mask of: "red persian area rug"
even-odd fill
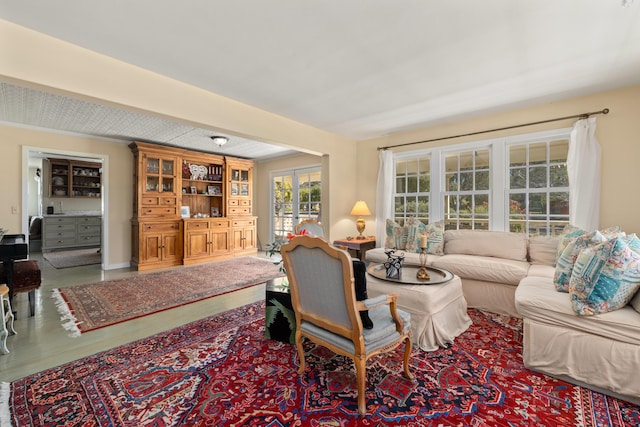
[[[294,346],[264,338],[264,303],[258,302],[46,371],[4,385],[9,402],[3,403],[14,426],[272,426],[583,426],[636,426],[640,424],[640,407],[527,370],[521,362],[521,320],[470,309],[473,325],[448,348],[432,352],[412,351],[411,370],[416,377],[413,383],[402,376],[402,350],[374,357],[368,362],[366,392],[367,416],[361,419],[357,412],[355,374],[353,362],[305,340],[307,367],[302,377],[297,374],[298,363]]]
[[[65,328],[75,336],[82,333],[147,315],[262,283],[282,275],[279,266],[268,260],[255,257],[240,257],[235,259],[186,267],[162,272],[143,274],[133,277],[56,289],[52,291]]]

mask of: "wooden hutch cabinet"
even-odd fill
[[[95,197],[100,199],[102,185],[101,181],[102,169],[102,164],[97,162],[91,162],[60,159],[50,159],[49,164],[50,174],[49,178],[50,188],[49,197],[80,198]]]
[[[151,144],[137,142],[130,145],[134,155],[135,166],[134,171],[134,195],[132,226],[132,266],[140,270],[176,265],[180,265],[182,261],[182,231],[183,227],[179,207],[181,203],[180,194],[177,190],[180,184],[179,176],[177,172],[179,151]]]
[[[239,255],[257,254],[256,235],[256,218],[252,216],[252,161],[226,157],[140,142],[133,142],[130,146],[134,154],[135,164],[135,197],[132,224],[132,265],[140,270],[182,264],[190,264]]]

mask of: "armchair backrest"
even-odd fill
[[[306,321],[352,340],[362,334],[362,324],[356,306],[356,299],[353,282],[353,270],[351,258],[346,251],[337,248],[322,238],[309,236],[298,236],[280,248],[290,285],[292,303],[298,326]]]

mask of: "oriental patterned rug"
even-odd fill
[[[448,348],[429,353],[418,350],[412,351],[411,370],[417,379],[413,383],[402,376],[402,347],[394,353],[375,356],[368,362],[366,391],[367,417],[361,419],[357,413],[355,374],[352,361],[305,341],[307,368],[302,376],[297,374],[298,363],[294,346],[264,338],[264,302],[258,302],[199,321],[3,385],[7,402],[2,402],[14,426],[197,426],[510,426],[635,426],[640,424],[640,407],[527,370],[521,362],[521,320],[470,310],[473,325]]]
[[[162,272],[142,274],[133,277],[56,289],[52,292],[65,329],[69,330],[74,337],[82,333],[151,314],[262,283],[282,275],[278,266],[269,260],[255,257],[241,257],[229,260],[179,268]]]

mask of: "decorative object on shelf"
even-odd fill
[[[186,160],[183,160],[182,173],[182,178],[187,179],[189,179],[191,175],[190,169],[190,165],[188,164]]]
[[[401,270],[402,264],[404,260],[404,253],[396,254],[396,249],[391,249],[385,252],[388,258],[384,265],[386,272],[386,277],[392,278],[399,279],[401,275]]]
[[[221,147],[224,145],[228,142],[228,137],[222,136],[211,136],[212,141],[219,147]]]
[[[216,192],[217,187],[213,185],[209,185],[207,188],[209,196],[210,195],[218,194]]]
[[[195,186],[191,186],[190,189],[190,193],[193,194],[197,194],[197,188]]]
[[[218,217],[220,216],[219,211],[220,210],[216,207],[212,207],[211,210],[211,217]]]
[[[353,208],[350,213],[351,216],[357,216],[356,222],[357,230],[359,234],[356,239],[360,240],[365,239],[363,232],[365,228],[365,221],[363,216],[367,216],[372,215],[365,201],[360,200],[355,203]]]
[[[190,218],[190,207],[188,206],[181,206],[181,217],[184,218]]]
[[[207,176],[207,172],[208,170],[206,166],[202,165],[200,165],[190,164],[189,166],[191,174],[191,180],[203,180]]]

